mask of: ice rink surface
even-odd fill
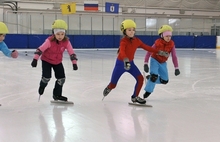
[[[69,100],[74,102],[75,105],[51,104],[52,96],[52,92],[55,82],[54,74],[39,102],[38,101],[38,92],[39,82],[41,78],[41,61],[38,61],[38,68],[31,68],[31,63],[34,52],[34,50],[27,51],[27,57],[24,49],[19,51],[19,57],[16,59],[7,58],[0,52],[0,98],[0,135],[0,142],[219,142],[220,138],[220,51],[214,49],[198,50],[187,49],[189,50],[177,49],[180,70],[181,74],[178,76],[174,76],[174,69],[171,56],[168,61],[169,81],[168,85],[157,85],[154,91],[146,102],[154,107],[150,108],[133,106],[128,105],[135,84],[135,80],[130,74],[126,73],[121,77],[116,88],[102,101],[102,94],[103,90],[109,82],[116,58],[116,50],[75,50],[78,58],[78,64],[79,70],[73,71],[71,63],[67,52],[65,52],[63,62],[66,75],[66,81],[63,88],[63,93]],[[144,57],[146,52],[141,49],[136,52],[134,61],[141,71],[143,72]],[[144,93],[143,86],[141,91],[140,96]]]

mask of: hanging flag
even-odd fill
[[[119,3],[114,3],[106,2],[105,5],[105,12],[110,13],[119,13]]]
[[[62,14],[71,14],[76,13],[76,3],[67,3],[65,4],[61,4],[61,10]]]
[[[87,11],[98,11],[98,1],[84,1],[84,10]]]

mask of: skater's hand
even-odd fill
[[[78,70],[78,68],[77,64],[73,64],[73,70]]]
[[[12,59],[13,58],[17,58],[18,56],[18,52],[15,50],[13,50],[11,54]]]
[[[178,76],[180,73],[179,69],[175,69],[175,76]]]
[[[131,65],[128,58],[126,58],[122,61],[124,61],[124,69],[126,70],[130,70],[131,66]]]
[[[32,67],[36,67],[37,65],[37,60],[35,59],[34,58],[31,64]]]
[[[158,53],[158,55],[166,57],[169,57],[169,53],[164,51],[159,50]]]
[[[149,69],[148,64],[144,64],[144,70],[147,74],[149,71]]]

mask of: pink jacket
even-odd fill
[[[66,49],[69,55],[75,54],[72,46],[69,40],[64,41],[60,41],[58,45],[57,41],[51,41],[51,38],[53,38],[53,36],[49,36],[45,41],[38,49],[42,52],[41,59],[51,64],[57,65],[58,64],[62,62],[63,57],[63,53],[65,50]],[[37,54],[35,54],[34,59],[38,60],[39,59],[39,55]],[[72,63],[75,64],[78,62],[75,60],[73,60]]]

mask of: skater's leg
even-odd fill
[[[50,80],[50,78],[48,78],[42,77],[41,82],[40,80],[40,85],[38,91],[38,92],[41,96],[44,92],[44,90]]]
[[[38,92],[41,96],[44,92],[44,90],[50,80],[51,76],[51,66],[52,68],[51,64],[47,63],[49,62],[42,61],[42,78],[40,82],[40,86],[39,87]]]
[[[55,85],[53,91],[53,96],[54,100],[60,100],[67,101],[67,97],[62,96],[62,91],[63,85],[65,82],[65,75],[64,68],[62,63],[61,63],[57,65],[54,65],[53,67],[53,71],[54,69],[56,79],[57,79],[55,83]]]
[[[134,89],[134,91],[132,95],[134,97],[138,96],[141,89],[142,88],[144,79],[141,73],[137,67],[132,60],[131,64],[131,68],[128,72],[135,78],[136,82]]]
[[[168,74],[167,63],[166,62],[161,64],[160,63],[159,72],[160,76],[159,80],[160,82],[158,83],[163,84],[167,84],[169,80]]]
[[[133,102],[137,102],[141,104],[145,104],[146,102],[145,100],[139,97],[139,93],[142,87],[144,79],[141,73],[137,67],[132,60],[131,64],[131,68],[128,72],[135,78],[136,82],[134,89],[133,96],[132,94],[131,99]]]
[[[111,89],[115,88],[119,79],[121,76],[126,70],[124,68],[124,62],[119,60],[117,60],[112,74],[110,83],[109,83],[108,87]]]
[[[107,96],[110,92],[110,91],[116,87],[118,81],[121,76],[126,70],[124,68],[124,62],[119,60],[116,60],[116,62],[111,78],[111,80],[107,87],[104,89],[103,94],[105,96]]]
[[[157,82],[159,83],[159,79],[158,75],[159,76],[158,72],[159,68],[159,62],[153,58],[151,58],[150,63],[150,76],[144,89],[146,91],[144,95],[144,98],[147,98],[153,91]]]
[[[156,80],[155,83],[153,82],[151,77],[152,77],[156,74],[151,74],[151,75],[148,80],[150,80],[147,83],[146,88],[145,86],[145,91],[146,91],[143,96],[145,98],[149,97],[149,96],[153,91],[155,87],[155,84],[167,84],[169,79],[168,78],[167,63],[165,62],[166,63],[158,64],[158,76],[155,76],[154,80]],[[156,73],[156,71],[152,70],[152,72]],[[155,79],[156,78],[158,79]]]

